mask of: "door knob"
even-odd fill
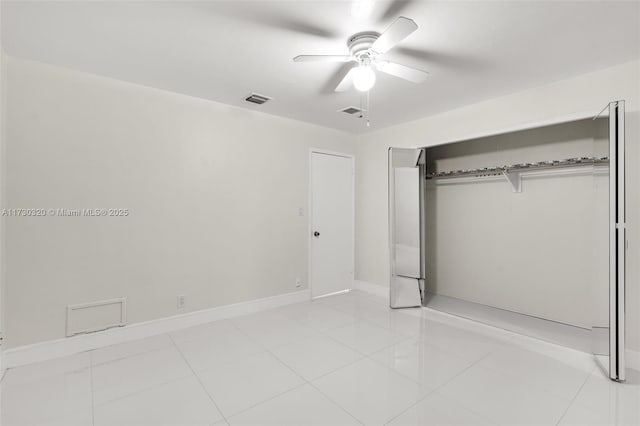
[[[317,231],[316,231],[312,234],[316,237],[319,237],[320,235],[321,234]]]

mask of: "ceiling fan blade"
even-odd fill
[[[202,10],[201,13],[212,13],[216,15],[223,16],[262,27],[319,37],[330,38],[342,37],[342,31],[332,28],[332,22],[327,27],[326,22],[317,23],[317,17],[305,17],[298,12],[283,8],[273,7],[272,2],[262,1],[209,1],[207,2],[195,2],[202,4],[206,9]]]
[[[353,58],[348,55],[299,55],[293,58],[293,62],[350,62]]]
[[[399,17],[388,27],[372,45],[371,49],[380,54],[382,54],[393,48],[393,47],[412,33],[418,28],[417,24],[411,19],[404,17]]]
[[[388,61],[377,61],[376,64],[376,68],[380,71],[390,75],[404,79],[410,81],[414,83],[421,83],[428,77],[429,73],[425,71]]]
[[[353,81],[353,73],[356,68],[357,67],[352,67],[347,73],[334,90],[336,92],[343,92],[347,90],[352,87]]]
[[[384,22],[402,14],[403,11],[414,3],[419,1],[417,0],[391,0],[384,3],[387,5],[386,8],[379,18],[379,22]]]

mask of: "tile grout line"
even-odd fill
[[[556,426],[560,424],[568,412],[570,408],[571,408],[584,387],[591,377],[597,367],[595,365],[594,367],[591,371],[586,377],[582,384],[578,390],[570,401],[566,408],[556,423]]]
[[[172,345],[167,345],[162,347],[150,349],[138,352],[108,360],[97,363],[93,366],[97,367],[101,367],[110,364],[119,362],[128,359],[139,357],[150,354],[155,352],[159,352],[168,349],[172,347]],[[120,343],[124,345],[135,342],[135,340],[130,342]],[[100,350],[100,348],[94,350]],[[88,352],[95,351],[93,350]]]
[[[105,400],[98,404],[98,406],[104,405],[142,393],[177,381],[182,380],[188,377],[188,375],[168,379],[152,385],[115,397]],[[132,358],[166,350],[171,348],[174,346],[168,346],[158,349],[156,349],[142,353],[135,354],[127,357],[118,359],[113,361],[113,362],[117,362],[122,361],[126,359]],[[107,362],[96,365],[96,367],[102,367],[112,362]]]
[[[297,388],[308,385],[315,389],[323,395],[330,401],[355,420],[360,423],[364,425],[357,417],[352,414],[343,406],[332,399],[313,384],[311,380],[308,380],[289,366],[276,355],[267,349],[269,353],[279,361],[283,365],[290,370],[295,374],[301,378],[305,383]],[[316,380],[322,377],[330,374],[361,361],[364,358],[361,358],[346,365],[340,367],[325,374],[313,379]]]
[[[336,339],[332,336],[328,334],[330,331],[348,327],[360,322],[376,327],[393,334],[393,331],[367,318],[355,316],[350,312],[339,310],[341,309],[324,305],[333,310],[349,316],[355,320],[354,322],[327,330],[322,331],[314,330],[321,335],[328,338],[333,341],[354,351],[363,357],[312,379],[317,380],[356,363],[366,359],[371,361],[383,368],[390,370],[391,372],[409,380],[420,386],[420,383],[397,372],[391,368],[378,362],[370,356],[374,354],[392,347],[396,345],[416,338],[416,335],[402,335],[402,339],[398,341],[380,348],[369,354],[364,353]],[[312,382],[299,375],[304,380],[311,386],[352,417],[357,421],[363,424],[360,420],[340,404],[335,401],[328,395],[327,395]],[[436,391],[439,386],[421,398],[416,402],[393,418],[389,420],[389,422],[402,414],[423,400],[429,395]],[[266,349],[284,365],[295,373],[298,374],[293,370],[268,349]],[[461,374],[476,363],[474,362],[458,374]],[[478,362],[485,358],[483,357],[475,362]],[[451,380],[457,376],[456,374]]]
[[[378,324],[371,322],[363,318],[359,318],[349,314],[351,316],[355,319],[355,322],[338,327],[323,331],[316,331],[319,333],[335,342],[355,351],[365,357],[368,358],[373,354],[389,348],[397,344],[402,343],[408,340],[415,338],[417,336],[410,336],[402,335],[402,339],[398,341],[375,350],[375,351],[370,354],[367,354],[347,344],[338,340],[334,337],[328,333],[343,328],[350,327],[360,322],[380,328],[386,332],[393,333],[392,331],[387,329],[383,327]]]
[[[344,412],[351,417],[357,422],[364,426],[366,424],[363,422],[344,407],[340,404],[333,400],[330,396],[325,393],[320,389],[314,384],[314,383],[310,382],[308,384],[322,395],[330,402],[332,403],[339,408]]]
[[[360,420],[331,398],[319,389],[310,381],[294,370],[277,356],[277,355],[271,351],[276,348],[269,349],[263,344],[255,339],[235,324],[233,324],[239,331],[249,338],[256,341],[259,344],[272,356],[280,363],[304,381],[302,384],[258,403],[238,413],[234,414],[234,416],[238,415],[258,405],[265,403],[289,392],[302,387],[308,385],[315,389],[331,402],[359,423],[365,425]],[[332,373],[357,362],[363,359],[363,357],[344,366],[342,366],[323,375],[313,379],[314,380]],[[322,332],[317,330],[312,330],[322,336],[329,337]],[[348,348],[352,349],[345,344],[335,341],[338,343]],[[367,356],[365,355],[354,349],[354,351],[365,357]],[[304,340],[305,338],[296,340],[299,341]],[[314,337],[312,336],[307,336],[306,338]],[[296,342],[289,342],[292,344]],[[310,329],[312,327],[306,327]],[[286,344],[280,346],[286,346]]]
[[[596,367],[594,366],[588,374],[576,393],[572,398],[567,398],[554,394],[553,395],[554,398],[559,400],[568,401],[567,407],[562,415],[556,424],[556,426],[560,423],[562,419],[573,403],[588,380],[592,375]],[[479,368],[483,369],[510,379],[524,385],[530,385],[529,381],[522,378],[487,367],[479,366]],[[493,350],[477,361],[474,365],[479,363],[493,354],[497,351]],[[468,410],[480,415],[482,414],[476,412],[461,402],[457,400],[455,400]],[[545,392],[545,389],[537,386],[533,390],[539,393]],[[482,415],[483,417],[487,417],[486,415]]]
[[[143,388],[114,398],[108,399],[98,404],[98,406],[106,405],[111,403],[117,401],[127,398],[167,385],[178,381],[183,380],[190,376],[187,375],[174,378],[149,386]]]
[[[308,385],[315,389],[331,402],[354,419],[357,423],[364,424],[360,420],[340,405],[326,395],[321,390],[317,388],[308,380],[296,371],[290,367],[275,354],[271,351],[276,348],[269,349],[261,342],[251,336],[231,321],[232,325],[246,337],[257,343],[259,345],[270,355],[301,379],[302,379],[303,383],[257,403],[245,409],[234,414],[232,417],[239,415],[251,409],[281,396],[287,393]],[[319,330],[312,330],[320,335],[325,335]],[[307,338],[314,337],[312,336],[308,336],[297,340],[298,342]],[[344,366],[325,374],[330,374],[346,366]],[[361,360],[361,358],[348,364],[349,365]],[[287,344],[283,344],[282,346],[287,346]],[[292,344],[296,342],[288,342]],[[306,327],[310,329],[312,327]],[[342,343],[342,345],[347,346]]]
[[[479,366],[480,368],[524,384],[528,384],[534,391],[541,393],[548,393],[555,398],[568,401],[572,401],[575,399],[582,387],[593,374],[597,367],[593,366],[589,371],[579,369],[569,365],[565,365],[564,368],[569,368],[586,375],[586,377],[573,395],[562,395],[559,393],[554,393],[551,389],[539,384],[535,384],[528,379],[521,377],[516,373],[503,371],[494,366],[488,365],[486,366]],[[559,363],[562,362],[544,354],[540,354],[536,352],[527,350],[527,352],[530,352],[536,355],[544,357]],[[495,350],[484,356],[482,360],[496,353]]]
[[[382,368],[385,368],[398,375],[420,386],[420,383],[396,371],[392,368],[381,363],[372,358],[371,356],[379,352],[381,352],[394,346],[412,339],[414,337],[408,337],[400,341],[384,347],[368,355],[350,347],[347,345],[332,338],[334,341],[352,349],[362,355],[364,357],[322,375],[313,380],[317,380],[328,375],[366,359],[373,362]],[[389,420],[387,423],[390,422],[423,400],[429,395],[433,393],[438,387],[426,394],[413,404],[403,411]],[[349,412],[323,392],[312,383],[310,382],[312,386],[345,411],[351,415]],[[352,415],[355,419],[359,421],[356,417]],[[473,364],[468,367],[469,369]],[[332,336],[326,336],[330,338]]]
[[[493,351],[491,351],[486,354],[475,361],[465,368],[454,375],[448,380],[444,382],[437,386],[422,397],[419,400],[403,411],[386,422],[385,425],[387,425],[426,399],[434,394],[438,393],[438,389],[439,390],[463,374],[470,369],[475,366],[483,360],[493,354]],[[447,398],[455,401],[463,407],[473,413],[483,418],[486,418],[486,416],[476,412],[465,405],[461,403],[457,400],[453,398]],[[487,419],[490,420],[495,420],[493,419]]]
[[[232,321],[232,325],[248,338],[260,345],[264,350],[272,356],[279,362],[301,379],[303,380],[303,383],[290,389],[280,393],[272,397],[255,404],[248,408],[237,413],[236,413],[231,417],[236,416],[247,411],[252,408],[272,400],[291,391],[298,389],[306,385],[310,385],[315,389],[319,391],[313,384],[290,367],[281,360],[277,355],[272,352],[273,348],[269,349],[264,344],[253,337],[239,327]],[[331,402],[335,404],[341,409],[345,411],[343,407],[338,404],[334,401],[327,397]],[[323,333],[317,330],[312,330],[317,333],[323,335]],[[294,341],[280,346],[284,346],[295,343]],[[302,340],[313,336],[308,336],[304,338],[296,340],[298,341]],[[346,413],[353,417],[350,413]],[[357,418],[356,421],[360,422]],[[320,391],[323,395],[325,394]],[[283,313],[282,315],[286,317]]]
[[[301,323],[309,328],[313,329],[316,333],[325,334],[328,332],[342,328],[353,324],[359,320],[358,318],[352,315],[347,313],[331,307],[324,304],[321,305],[317,305],[322,308],[329,310],[341,315],[348,316],[352,321],[342,324],[336,326],[336,325],[330,327],[325,329],[319,329],[312,327],[308,325],[304,322]],[[291,320],[299,321],[299,319],[294,317],[290,317]]]
[[[121,356],[111,359],[94,364],[97,367],[116,362],[121,361],[125,359],[144,355],[161,350],[166,349],[172,346],[170,343],[169,345],[163,346],[156,348],[150,349],[146,349],[132,354]],[[151,338],[156,338],[164,335],[168,335],[170,333],[162,333],[156,335],[138,339],[135,339],[128,341],[90,350],[87,352],[91,352],[111,347],[113,346],[124,345]]]
[[[171,335],[167,332],[168,337],[172,341],[173,345],[191,371],[193,375],[196,379],[200,385],[202,389],[209,398],[226,423],[229,424],[225,415],[208,391],[195,371]]]
[[[353,323],[323,331],[317,330],[313,330],[320,336],[325,337],[337,344],[351,350],[362,357],[346,364],[324,373],[310,380],[303,377],[281,360],[273,351],[273,350],[298,343],[303,340],[317,336],[308,336],[270,349],[263,346],[267,352],[271,353],[275,357],[288,368],[292,370],[292,371],[310,384],[314,381],[326,376],[346,367],[354,364],[368,357],[369,356],[359,350],[339,341],[327,333],[333,330],[353,325]],[[358,318],[353,317],[358,321]],[[380,350],[388,348],[386,347]]]
[[[339,341],[327,333],[332,330],[327,330],[325,331],[317,331],[322,335],[339,344],[356,352],[362,356],[362,358],[358,359],[319,376],[313,379],[315,381],[352,365],[365,359],[370,360],[380,367],[385,368],[400,376],[420,385],[419,383],[397,372],[391,368],[376,361],[371,356],[377,353],[414,338],[416,336],[406,336],[400,341],[385,346],[369,354],[364,353],[344,343]],[[363,424],[360,420],[316,386],[312,381],[308,381],[311,386],[322,394],[329,400],[339,407],[357,421]],[[370,325],[374,325],[388,332],[392,331],[375,323],[369,321],[363,318],[356,317],[346,312],[338,311],[353,317],[356,321],[350,324],[335,328],[337,329],[350,326],[360,321]],[[426,396],[422,397],[416,403],[411,405],[407,410],[423,400]],[[397,415],[400,416],[405,410],[401,413]],[[395,417],[390,420],[391,422]]]
[[[303,382],[289,389],[285,390],[262,401],[256,403],[231,415],[230,418],[235,417],[248,411],[251,409],[277,398],[285,394],[298,389],[308,384],[307,382]]]
[[[394,416],[383,424],[386,426],[388,425],[392,422],[422,402],[430,396],[434,394],[436,391],[435,389],[430,391],[422,397],[420,398],[414,403],[401,412]]]
[[[372,320],[370,316],[359,316],[353,315],[352,310],[341,309],[337,307],[331,305],[325,304],[325,306],[331,309],[354,318],[356,321],[350,324],[348,324],[334,328],[337,329],[349,326],[359,321],[369,325],[383,329],[388,332],[392,332],[394,331],[377,322]],[[421,320],[425,320],[425,318],[415,316],[401,311],[397,311],[397,313],[409,318],[420,318]],[[406,338],[413,338],[417,336],[412,334],[413,335],[402,335]],[[372,302],[365,302],[368,303],[374,303]]]
[[[94,386],[93,355],[93,351],[89,351],[90,373],[91,396],[91,407],[92,425],[95,426],[95,397]]]

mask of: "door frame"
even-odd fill
[[[351,267],[352,271],[351,286],[345,290],[316,297],[320,298],[349,291],[353,288],[353,284],[355,280],[355,207],[356,203],[355,198],[355,171],[356,164],[354,155],[335,151],[317,148],[309,148],[308,161],[308,199],[307,212],[308,221],[307,225],[308,259],[308,274],[307,279],[309,291],[309,300],[314,299],[312,290],[313,286],[312,277],[312,261],[313,251],[312,247],[313,217],[313,206],[312,201],[313,197],[312,184],[313,169],[312,160],[314,154],[319,154],[347,158],[351,160],[352,170],[352,181],[351,188],[352,208],[351,227],[352,225],[351,242],[352,246],[351,255]]]

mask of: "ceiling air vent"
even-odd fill
[[[362,112],[363,110],[359,108],[351,106],[350,106],[348,107],[347,107],[338,111],[339,112],[341,112],[352,115],[357,114]]]
[[[270,100],[272,99],[266,96],[254,93],[252,93],[252,94],[245,98],[245,101],[260,105],[265,103]]]

